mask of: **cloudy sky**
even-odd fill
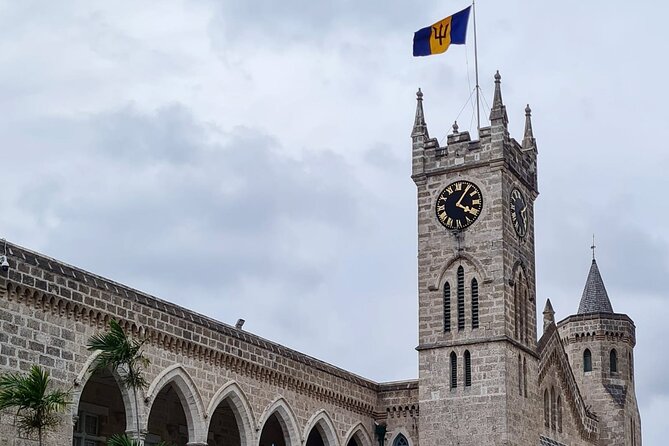
[[[379,381],[417,377],[415,187],[410,179],[410,138],[417,87],[422,86],[430,134],[442,139],[456,118],[461,128],[474,130],[469,94],[473,85],[473,45],[453,47],[444,55],[417,59],[411,57],[412,32],[465,7],[466,1],[309,1],[303,0],[112,2],[0,1],[0,144],[1,150],[0,237],[60,259],[230,323],[245,317],[245,329]],[[664,418],[669,409],[669,358],[664,344],[669,284],[668,179],[666,56],[668,6],[665,2],[480,0],[478,5],[479,51],[484,104],[491,102],[493,71],[500,69],[512,135],[521,136],[524,105],[531,104],[539,150],[540,195],[536,206],[538,302],[550,297],[560,319],[576,311],[589,266],[591,235],[596,232],[598,263],[616,311],[628,313],[637,324],[636,374],[645,445],[661,445],[669,434]]]

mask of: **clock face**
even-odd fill
[[[511,191],[509,207],[510,205],[510,212],[513,226],[518,236],[523,237],[526,235],[528,227],[527,207],[527,203],[521,192],[516,187]]]
[[[436,202],[436,215],[441,224],[447,228],[456,230],[463,229],[474,223],[480,214],[482,207],[482,195],[478,186],[471,182],[463,180],[454,182],[447,186],[439,195]]]

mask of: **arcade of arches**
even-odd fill
[[[189,395],[176,380],[170,380],[157,393],[148,409],[148,420],[141,422],[145,446],[153,446],[163,442],[176,446],[196,445],[221,446],[251,446],[243,430],[244,419],[250,415],[242,412],[233,397],[244,397],[233,393],[220,401],[209,418],[206,439],[206,443],[192,442],[188,436],[193,434],[194,415],[187,416]],[[136,426],[130,391],[125,389],[118,378],[108,371],[98,371],[91,375],[85,383],[78,399],[73,437],[73,446],[103,446],[111,435],[124,433],[133,434]],[[290,409],[282,404],[268,416],[258,431],[259,438],[253,445],[270,446],[373,446],[361,425],[353,430],[349,437],[338,440],[328,417],[323,410],[315,419],[303,442],[296,437],[295,420],[291,418]],[[126,412],[127,406],[133,413]]]

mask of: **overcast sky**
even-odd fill
[[[410,178],[410,137],[417,87],[423,88],[429,133],[442,139],[457,117],[461,130],[474,130],[469,94],[474,83],[472,33],[466,46],[454,46],[444,55],[416,59],[410,56],[413,32],[467,6],[466,1],[359,1],[317,2],[304,0],[112,2],[0,1],[0,144],[1,150],[0,237],[65,261],[229,323],[243,316],[248,330],[378,381],[417,378],[417,327],[415,187]],[[577,1],[544,2],[479,0],[478,11],[480,73],[485,105],[492,101],[492,75],[499,68],[513,136],[521,138],[525,104],[530,102],[539,150],[540,196],[535,207],[539,313],[550,296],[559,320],[576,311],[590,263],[591,234],[596,232],[598,263],[615,310],[629,314],[637,324],[636,381],[645,445],[663,445],[669,434],[669,356],[665,345],[669,280],[667,102],[667,54],[669,6],[665,2]]]

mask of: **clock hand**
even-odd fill
[[[467,185],[461,196],[456,204],[456,207],[460,207],[460,208],[464,209],[467,207],[463,207],[461,204],[462,199],[463,199],[467,192],[470,187],[470,185]]]

